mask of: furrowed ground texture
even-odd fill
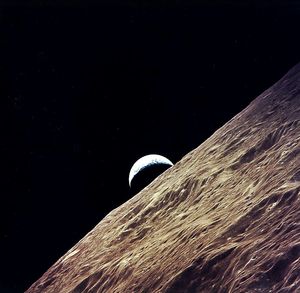
[[[255,99],[249,106],[223,126],[197,148],[185,156],[174,166],[166,171],[138,194],[106,216],[96,227],[62,257],[36,282],[28,289],[26,293],[41,292],[75,293],[80,292],[262,292],[300,292],[300,87],[300,65],[297,65],[278,82]]]

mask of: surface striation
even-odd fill
[[[83,292],[275,292],[300,292],[300,90],[300,65],[297,65],[278,82],[259,96],[245,109],[233,118],[198,147],[165,172],[134,197],[110,213],[89,233],[62,257],[36,282],[28,289],[27,293],[42,292],[78,293]]]

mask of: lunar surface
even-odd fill
[[[246,108],[234,117],[197,148],[190,152],[171,168],[167,170],[131,199],[112,211],[91,231],[52,266],[28,289],[27,293],[40,292],[59,293],[100,292],[241,292],[300,292],[300,85],[300,65],[297,65],[275,84],[260,95]]]

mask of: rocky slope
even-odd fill
[[[300,65],[297,65],[278,82],[259,96],[244,110],[233,118],[197,148],[188,154],[174,166],[166,171],[138,194],[106,216],[98,225],[60,259],[36,282],[28,289],[27,293],[40,292],[73,292],[285,292],[300,292],[300,87]]]

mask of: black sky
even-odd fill
[[[151,153],[164,155],[174,162],[196,147],[276,81],[300,60],[300,5],[298,1],[237,1],[112,1],[70,1],[0,2],[0,110],[0,149],[1,182],[0,187],[0,264],[0,292],[22,292],[89,231],[109,212],[132,196],[128,190],[128,173],[131,166],[139,157]]]

